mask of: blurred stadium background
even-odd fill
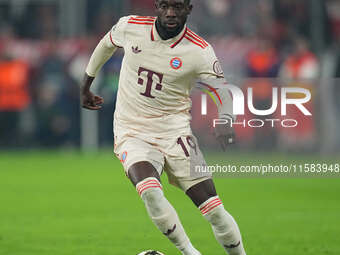
[[[142,203],[125,177],[118,159],[113,159],[112,115],[123,52],[118,52],[104,67],[94,86],[95,91],[106,99],[104,108],[97,113],[81,110],[79,104],[79,89],[88,59],[97,42],[121,16],[130,14],[153,15],[153,0],[0,0],[0,255],[34,255],[38,254],[87,255],[133,254],[151,248],[160,250],[169,255],[178,253],[174,247],[152,227]],[[340,141],[340,87],[339,83],[340,71],[340,0],[192,0],[195,8],[189,21],[190,26],[214,46],[228,80],[244,89],[250,86],[254,88],[255,106],[265,108],[271,103],[271,87],[276,86],[301,86],[312,90],[313,100],[307,107],[313,112],[313,118],[306,118],[294,112],[288,113],[302,124],[298,128],[287,131],[280,128],[237,129],[238,144],[225,155],[206,153],[208,162],[222,159],[237,165],[267,163],[277,164],[326,162],[330,164],[339,163]],[[241,227],[248,254],[279,255],[340,254],[339,236],[340,190],[339,179],[237,179],[217,178],[216,183],[220,196]],[[210,228],[187,198],[171,186],[165,185],[165,192],[177,210],[194,244],[205,254],[225,254],[215,241]],[[211,128],[205,118],[194,112],[193,127],[204,149],[212,150]],[[200,102],[200,91],[193,94],[194,105]],[[82,150],[101,153],[78,153]],[[213,109],[213,103],[209,101],[209,109]],[[248,113],[245,118],[255,118]]]
[[[153,15],[153,0],[100,0],[96,1],[84,0],[0,0],[0,148],[4,150],[23,148],[80,148],[94,150],[100,147],[111,147],[113,143],[112,136],[112,114],[114,107],[122,52],[115,55],[105,66],[95,85],[95,90],[105,98],[105,108],[97,114],[79,110],[79,88],[87,61],[98,40],[110,29],[120,16],[131,14]],[[195,10],[189,20],[190,26],[214,46],[228,80],[245,89],[251,85],[255,90],[254,101],[258,108],[266,108],[271,101],[271,88],[280,84],[279,79],[284,80],[286,85],[292,84],[309,88],[313,95],[313,100],[309,107],[313,113],[313,118],[304,119],[297,114],[293,117],[304,122],[299,127],[288,132],[279,128],[258,130],[243,128],[237,130],[240,149],[288,150],[292,149],[326,154],[340,151],[340,134],[336,128],[340,123],[340,107],[338,98],[340,94],[339,81],[335,78],[340,76],[340,2],[335,0],[292,1],[288,0],[193,0]],[[200,138],[205,136],[207,125],[198,118],[194,118],[193,125]],[[193,94],[194,103],[200,96]],[[268,79],[254,79],[259,77]]]

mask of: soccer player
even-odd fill
[[[216,238],[230,255],[245,255],[239,229],[234,219],[225,209],[216,192],[211,174],[192,175],[191,169],[195,165],[205,166],[205,162],[190,128],[190,91],[195,79],[223,79],[223,74],[212,47],[203,39],[186,26],[186,21],[193,8],[189,0],[155,0],[157,17],[135,16],[122,17],[118,22],[101,40],[94,51],[87,67],[84,84],[82,88],[82,107],[92,110],[99,110],[103,101],[101,97],[93,94],[90,90],[91,83],[103,64],[110,58],[117,48],[123,47],[125,53],[121,69],[116,108],[114,116],[115,153],[122,163],[126,173],[144,202],[150,218],[162,233],[185,255],[196,255],[201,253],[194,248],[184,230],[175,210],[163,194],[160,176],[165,170],[170,183],[182,189],[191,199],[211,225]],[[224,149],[229,143],[233,143],[233,129],[226,125],[216,127],[216,135]],[[232,110],[228,107],[219,106],[219,118],[232,118]],[[219,89],[218,93],[223,102],[231,103],[231,98],[226,89]]]

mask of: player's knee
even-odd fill
[[[187,190],[186,193],[191,199],[194,203],[198,207],[203,204],[211,198],[213,198],[217,196],[215,187],[213,182],[212,179],[208,179],[194,185]]]
[[[142,161],[134,164],[129,168],[128,173],[129,178],[134,185],[137,186],[137,184],[141,183],[151,177],[157,179],[159,182],[160,178],[160,177],[157,171],[157,170],[152,163],[146,161]]]

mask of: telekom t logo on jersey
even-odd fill
[[[161,85],[163,78],[163,74],[141,67],[140,67],[138,71],[138,76],[140,76],[143,72],[147,73],[147,77],[146,88],[145,92],[141,93],[140,94],[146,97],[152,98],[156,98],[155,97],[151,95],[151,93],[153,82],[153,77],[154,75],[158,77],[159,79],[159,83],[156,84],[155,89],[160,91],[162,89],[162,85]],[[143,86],[144,84],[144,80],[141,78],[138,79],[138,84]]]

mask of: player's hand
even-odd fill
[[[87,90],[82,90],[82,107],[91,110],[98,110],[102,108],[102,106],[100,106],[104,103],[104,99],[101,97],[93,94],[91,91]]]
[[[234,129],[231,125],[231,123],[229,120],[227,124],[217,124],[215,127],[215,136],[218,142],[221,146],[224,152],[226,150],[228,146],[235,143],[235,133]]]

